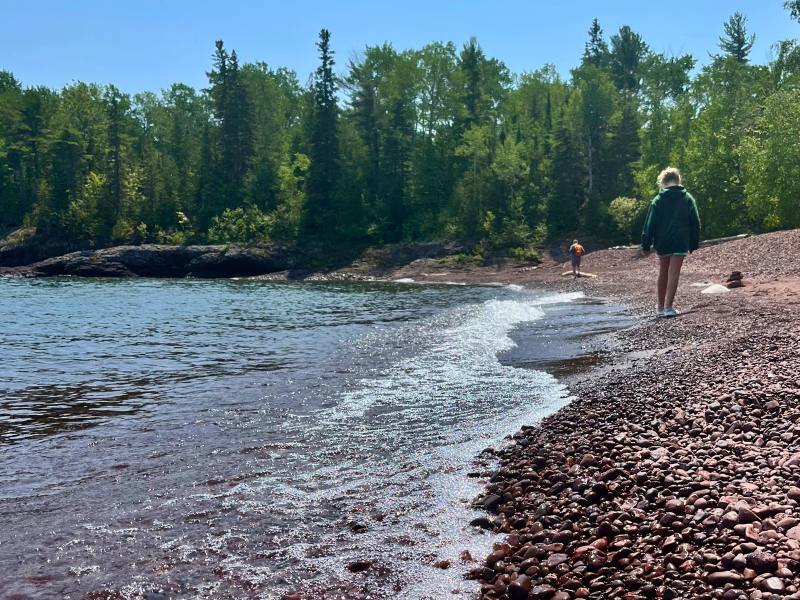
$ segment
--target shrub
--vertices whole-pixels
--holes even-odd
[[[226,209],[222,214],[213,218],[208,234],[209,240],[215,243],[249,243],[270,240],[271,219],[256,206],[247,206],[234,209]]]
[[[621,240],[628,242],[637,238],[635,230],[640,223],[646,209],[647,204],[635,198],[625,197],[617,197],[611,201],[608,208],[608,212],[617,229]]]
[[[540,253],[538,249],[530,247],[519,247],[511,249],[509,256],[515,260],[521,262],[530,262],[537,263],[541,262]]]

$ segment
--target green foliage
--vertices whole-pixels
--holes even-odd
[[[800,22],[800,0],[787,0],[784,2],[784,6],[790,13],[792,18]]]
[[[748,36],[746,28],[746,17],[739,12],[735,12],[724,25],[724,36],[719,38],[719,46],[725,53],[733,58],[738,62],[743,63],[747,62],[749,54],[755,42],[755,35],[753,34]]]
[[[647,207],[647,203],[636,198],[624,197],[616,197],[609,205],[608,209],[609,215],[615,225],[621,241],[628,242],[638,239],[637,230],[641,228],[641,223]]]
[[[316,71],[311,91],[312,107],[310,118],[310,136],[309,153],[311,160],[308,179],[308,192],[304,215],[303,232],[306,236],[324,238],[336,237],[338,227],[341,223],[336,204],[338,198],[337,194],[340,181],[340,152],[338,140],[337,121],[339,113],[336,94],[337,85],[333,70],[334,61],[333,52],[330,46],[330,32],[324,28],[320,33],[317,46],[320,54],[320,65]]]
[[[627,91],[635,93],[639,91],[644,73],[643,68],[649,53],[649,48],[640,35],[632,31],[629,26],[622,26],[618,33],[611,37],[611,51],[609,56],[611,73],[617,88],[621,91]]]
[[[250,206],[231,209],[226,209],[222,214],[214,218],[209,229],[208,237],[211,242],[218,243],[247,243],[268,241],[271,225],[269,217],[256,207]]]
[[[656,174],[668,164],[680,167],[699,206],[706,237],[799,225],[798,206],[800,47],[795,40],[779,40],[768,66],[748,63],[753,39],[739,13],[722,25],[721,52],[693,76],[696,60],[688,55],[669,57],[652,51],[641,36],[625,25],[607,39],[597,19],[591,23],[581,62],[566,81],[549,65],[513,77],[502,62],[486,55],[475,38],[462,45],[435,42],[418,49],[399,50],[388,44],[367,47],[337,75],[329,31],[319,32],[319,66],[308,86],[302,86],[293,72],[260,62],[240,65],[236,52],[217,41],[204,91],[177,84],[162,92],[128,95],[113,87],[76,82],[59,91],[25,87],[10,73],[0,70],[0,228],[35,226],[40,236],[94,243],[246,243],[278,239],[358,244],[450,239],[473,242],[483,254],[529,260],[548,237],[591,235],[636,240],[644,206],[656,194]],[[799,9],[794,1],[785,4],[796,19]]]
[[[530,247],[519,247],[515,248],[512,248],[509,254],[510,258],[519,262],[536,263],[541,262],[541,254],[539,249]]]
[[[584,64],[589,64],[599,68],[604,68],[608,67],[610,59],[610,54],[608,45],[603,36],[603,31],[597,18],[592,21],[591,27],[588,32],[589,38],[585,45],[583,60]]]
[[[755,129],[744,140],[742,146],[743,166],[746,179],[746,202],[749,215],[758,228],[767,230],[800,227],[800,177],[797,169],[800,164],[800,90],[795,89],[778,92],[769,98]]]

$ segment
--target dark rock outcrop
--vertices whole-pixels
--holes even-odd
[[[6,237],[0,240],[0,267],[16,267],[30,264],[88,248],[88,244],[71,242],[57,239],[48,239],[36,234],[35,229],[29,228],[22,228],[13,232]]]
[[[313,272],[325,272],[344,267],[356,272],[371,272],[384,270],[418,260],[449,255],[463,251],[463,246],[451,243],[397,244],[366,250],[355,248],[330,248],[318,243],[280,243],[274,242],[253,246],[217,245],[174,246],[152,244],[120,246],[96,250],[82,250],[24,265],[4,266],[0,262],[0,275],[12,275],[34,277],[65,276],[104,277],[147,277],[170,278],[191,277],[208,278],[245,277],[271,274],[286,271],[291,276],[304,277]]]
[[[130,276],[172,278],[189,276],[206,278],[248,276],[267,274],[292,268],[294,264],[292,249],[288,246],[274,245],[242,248],[217,245],[201,246],[170,246],[149,244],[138,246],[121,246],[104,249],[75,252],[41,261],[27,266],[0,269],[0,273],[29,276],[132,277]]]

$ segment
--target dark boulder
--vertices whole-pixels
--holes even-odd
[[[188,275],[193,277],[208,278],[261,275],[286,270],[290,267],[290,262],[284,249],[276,248],[233,248],[227,250],[205,253],[192,260],[188,265]]]

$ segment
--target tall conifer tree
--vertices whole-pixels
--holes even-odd
[[[319,35],[318,47],[320,59],[320,64],[315,73],[312,90],[313,102],[310,147],[311,160],[304,220],[304,231],[306,235],[317,237],[326,237],[334,234],[338,225],[335,202],[340,170],[337,128],[338,110],[336,95],[337,84],[333,73],[334,58],[330,43],[330,32],[326,29],[322,29]]]

